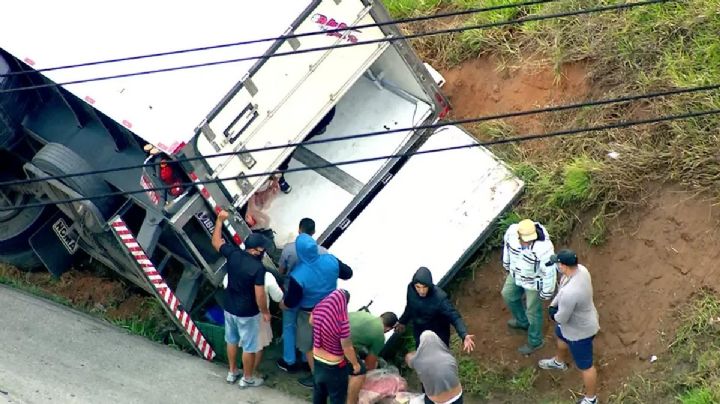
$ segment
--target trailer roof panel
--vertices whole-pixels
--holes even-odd
[[[0,26],[0,47],[37,70],[72,64],[243,41],[282,35],[313,1],[307,0],[264,0],[260,2],[248,2],[213,0],[201,2],[191,1],[146,1],[100,2],[89,0],[58,2],[46,0],[38,2],[13,2],[3,6],[3,20]],[[170,153],[193,137],[196,127],[253,65],[255,60],[213,66],[62,86],[146,140]],[[50,71],[42,73],[56,84],[79,80],[262,55],[271,47],[272,41],[263,43],[77,68]]]

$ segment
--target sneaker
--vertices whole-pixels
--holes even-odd
[[[240,384],[239,382],[240,387],[244,388],[249,387],[258,387],[263,385],[264,381],[264,380],[259,378],[253,377],[250,380],[243,378],[240,379]]]
[[[539,345],[533,346],[526,344],[520,347],[518,350],[521,354],[525,355],[529,355],[534,352],[540,349],[544,346],[544,342],[541,342]]]
[[[577,404],[598,404],[598,400],[597,397],[591,399],[587,397],[583,397],[583,398],[577,401]]]
[[[279,368],[284,371],[288,373],[294,373],[300,370],[300,366],[296,363],[292,364],[288,364],[285,360],[281,358],[276,363],[278,367]]]
[[[283,193],[288,194],[291,192],[292,188],[287,182],[284,177],[283,175],[278,181],[280,189]]]
[[[507,321],[508,328],[509,327],[514,329],[527,330],[528,330],[529,326],[529,324],[522,325],[518,323],[518,321],[514,318],[513,318]]]
[[[567,370],[568,368],[566,363],[557,362],[555,357],[548,359],[543,359],[538,362],[538,366],[542,369],[547,370]]]
[[[242,370],[239,369],[234,372],[229,371],[226,378],[226,382],[230,384],[234,384],[242,374]]]
[[[305,387],[309,388],[313,388],[314,386],[314,381],[313,374],[309,376],[303,377],[298,379],[298,383]]]

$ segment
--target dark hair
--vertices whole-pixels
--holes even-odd
[[[343,294],[345,298],[346,304],[349,304],[350,296],[350,292],[344,289],[339,289]]]
[[[398,318],[396,314],[392,312],[386,312],[381,315],[381,316],[383,323],[384,326],[390,328],[394,327],[397,323],[398,322]]]
[[[315,223],[313,219],[307,218],[302,218],[299,224],[299,229],[300,233],[302,233],[307,234],[312,236],[315,232]]]

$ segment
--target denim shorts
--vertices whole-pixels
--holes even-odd
[[[556,324],[555,331],[557,337],[567,344],[573,359],[578,369],[583,370],[587,370],[593,366],[593,342],[594,336],[576,341],[568,341],[562,334],[560,326]]]
[[[243,352],[252,353],[258,352],[261,348],[259,342],[260,323],[261,319],[261,313],[251,317],[238,317],[225,311],[225,339],[227,343],[242,347]]]

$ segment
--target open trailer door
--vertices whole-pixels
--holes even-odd
[[[388,42],[377,43],[269,58],[258,62],[208,116],[205,122],[198,128],[200,133],[192,145],[194,154],[209,155],[282,145],[301,141],[379,56],[389,46]],[[374,23],[369,6],[360,0],[345,1],[314,1],[288,32],[302,33]],[[293,152],[294,148],[282,148],[273,150],[203,160],[197,171],[206,173],[207,179],[235,177],[273,171]],[[266,54],[301,52],[309,49],[384,38],[385,34],[377,26],[359,30],[351,29],[340,34],[315,35],[279,41]],[[243,206],[252,194],[264,183],[268,175],[222,182],[225,193],[235,207]]]
[[[517,200],[525,184],[486,148],[474,147],[412,156],[376,197],[348,226],[329,251],[350,265],[354,271],[353,279],[340,282],[339,287],[348,289],[352,296],[349,309],[353,311],[372,303],[368,310],[378,315],[386,311],[402,314],[406,301],[406,288],[416,270],[421,266],[429,267],[435,282],[444,285],[463,267],[491,233],[499,217]],[[421,146],[420,151],[477,143],[473,137],[459,127],[447,126],[439,129]]]

